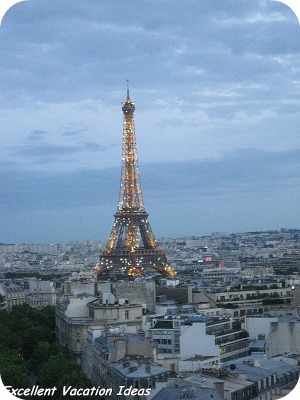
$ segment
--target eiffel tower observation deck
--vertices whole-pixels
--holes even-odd
[[[136,142],[134,119],[135,103],[130,99],[129,90],[127,87],[127,97],[122,104],[123,118],[123,134],[122,165],[120,189],[118,206],[112,230],[106,246],[100,254],[100,258],[95,271],[99,276],[105,275],[109,272],[113,274],[120,274],[130,276],[141,276],[150,269],[155,270],[164,276],[170,277],[174,276],[174,272],[168,263],[164,250],[158,247],[151,229],[148,219],[148,214],[145,210],[141,187]]]

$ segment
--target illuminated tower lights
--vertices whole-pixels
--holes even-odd
[[[105,249],[100,254],[99,262],[95,268],[95,272],[100,275],[104,275],[110,271],[130,276],[138,276],[150,269],[155,270],[164,276],[172,277],[175,273],[168,263],[166,256],[163,250],[157,246],[155,239],[148,220],[148,214],[145,210],[141,187],[136,142],[134,118],[135,104],[130,98],[129,89],[127,86],[127,97],[122,104],[123,118],[123,130],[122,163],[120,189],[118,205],[112,230]]]

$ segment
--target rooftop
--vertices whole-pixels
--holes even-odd
[[[224,363],[224,367],[225,367],[227,371],[234,375],[247,374],[247,379],[253,382],[257,382],[266,377],[276,374],[279,378],[285,374],[294,371],[299,371],[300,369],[299,367],[292,366],[280,361],[274,359],[268,358],[264,355],[255,354],[250,356],[235,360],[230,362]]]
[[[169,369],[161,367],[160,365],[153,363],[141,363],[132,361],[122,360],[123,361],[111,363],[111,367],[116,370],[122,375],[127,378],[147,378],[155,376],[165,375],[169,373]]]
[[[192,385],[186,383],[182,385],[173,384],[162,389],[152,398],[152,400],[187,399],[216,400],[222,400],[222,398],[218,392],[215,389],[207,387],[203,387]]]

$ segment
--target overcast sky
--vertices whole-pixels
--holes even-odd
[[[142,188],[151,226],[156,237],[190,235],[201,236],[217,231],[235,232],[300,227],[300,28],[295,14],[284,4],[268,0],[33,0],[16,4],[4,16],[0,29],[0,205],[1,243],[38,243],[93,239],[107,241],[117,207],[120,178],[122,135],[122,102],[126,96],[126,79],[130,80],[131,97],[136,103],[136,131]]]

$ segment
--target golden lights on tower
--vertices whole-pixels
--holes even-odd
[[[145,210],[142,193],[139,172],[134,119],[135,103],[130,99],[129,90],[127,86],[127,97],[122,104],[123,118],[122,166],[119,198],[117,211],[115,215],[115,220],[110,237],[105,248],[101,253],[99,262],[96,267],[96,271],[100,273],[105,273],[111,270],[121,271],[130,276],[138,276],[148,269],[151,268],[166,276],[174,276],[174,271],[169,265],[163,250],[158,248],[148,220],[148,215]]]

